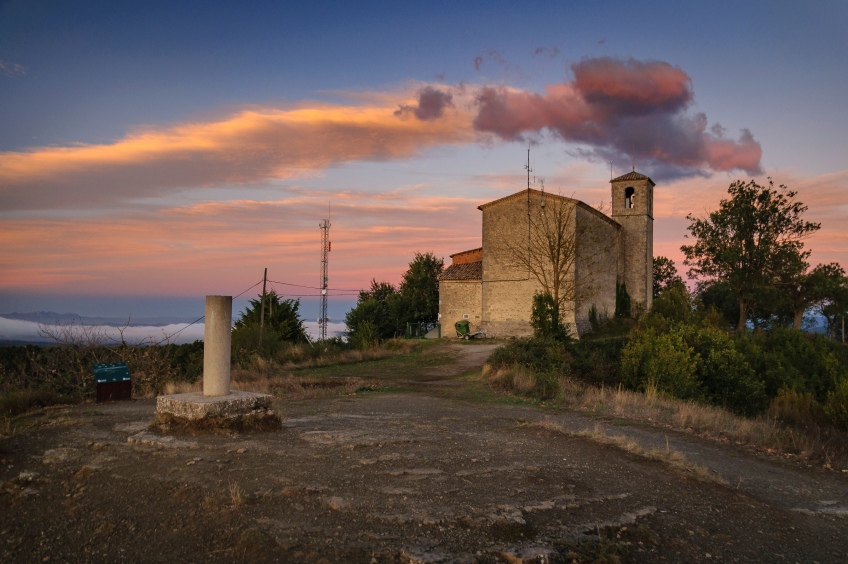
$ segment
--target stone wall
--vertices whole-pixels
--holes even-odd
[[[439,284],[439,320],[441,324],[441,337],[452,337],[456,335],[454,324],[463,319],[468,319],[471,325],[471,331],[476,331],[479,327],[482,320],[482,286],[480,281],[448,280],[441,280]]]
[[[623,279],[626,283],[633,307],[649,309],[652,302],[653,284],[653,182],[646,176],[633,172],[612,180],[612,218],[622,226]],[[627,193],[632,189],[633,199],[628,206]]]
[[[577,228],[579,235],[577,250],[576,272],[577,286],[577,302],[574,320],[579,336],[590,331],[589,316],[590,309],[594,305],[599,315],[612,318],[615,312],[615,290],[619,275],[619,262],[621,241],[619,225],[593,208],[581,203],[576,207],[577,215]]]
[[[537,281],[523,268],[515,264],[513,249],[527,249],[528,241],[527,191],[480,206],[483,213],[483,283],[482,287],[483,323],[488,334],[495,336],[525,336],[533,334],[530,321],[533,295],[541,289]],[[538,210],[540,203],[538,193],[531,192],[530,210]]]

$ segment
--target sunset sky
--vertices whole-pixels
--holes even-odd
[[[714,209],[735,179],[787,184],[809,208],[806,219],[822,222],[822,230],[808,241],[813,263],[836,261],[848,267],[848,33],[848,1],[647,2],[229,2],[0,0],[0,312],[47,310],[106,316],[202,315],[205,294],[237,294],[259,281],[266,266],[274,289],[288,296],[315,295],[320,276],[320,223],[331,205],[330,313],[339,320],[372,278],[397,283],[415,251],[444,256],[481,245],[479,205],[527,187],[524,166],[529,145],[534,174],[547,189],[594,204],[609,202],[610,161],[615,176],[634,168],[655,180],[655,253],[680,261],[689,212],[701,216]],[[302,311],[309,319],[319,315],[316,300],[304,297]]]

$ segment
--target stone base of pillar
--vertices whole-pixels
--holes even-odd
[[[220,396],[204,396],[202,392],[195,392],[179,394],[165,395],[157,397],[156,415],[169,415],[188,420],[199,420],[209,418],[220,418],[235,419],[251,415],[274,415],[269,412],[273,396],[265,394],[232,390],[228,395]]]

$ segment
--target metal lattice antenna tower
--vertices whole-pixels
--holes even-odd
[[[327,299],[328,277],[328,254],[331,248],[331,244],[329,238],[329,231],[331,224],[329,219],[325,219],[319,225],[322,234],[321,275],[321,310],[318,322],[319,326],[320,340],[326,340],[326,327],[329,320],[327,314]]]

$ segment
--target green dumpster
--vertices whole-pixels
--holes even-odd
[[[457,336],[461,337],[469,334],[470,330],[470,322],[467,320],[461,320],[455,323],[455,327],[457,334]]]

